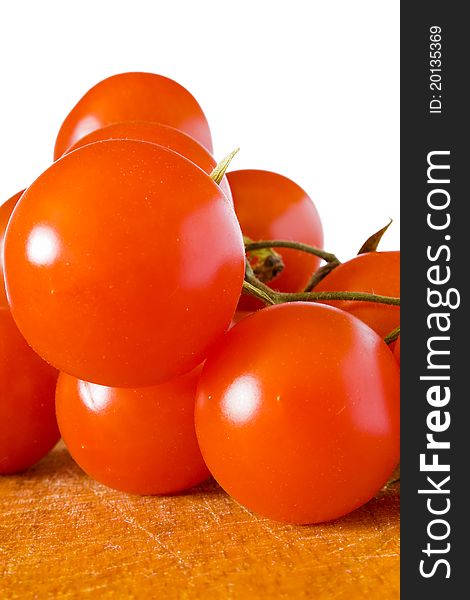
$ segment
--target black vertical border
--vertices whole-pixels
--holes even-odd
[[[470,512],[470,501],[467,482],[470,478],[470,421],[469,412],[470,396],[465,375],[470,372],[470,316],[467,312],[470,274],[470,224],[464,217],[470,207],[470,187],[465,180],[470,176],[470,159],[466,139],[470,137],[469,118],[470,100],[464,90],[469,79],[470,63],[470,25],[464,15],[465,2],[429,0],[425,2],[401,2],[401,49],[400,54],[401,76],[400,100],[401,122],[401,174],[402,346],[401,374],[402,380],[401,543],[401,597],[406,600],[444,598],[448,600],[466,597],[466,582],[470,572],[468,543]],[[448,310],[452,318],[450,350],[451,399],[447,408],[451,414],[451,426],[440,438],[450,440],[451,449],[441,453],[442,461],[447,456],[451,465],[450,494],[451,508],[445,517],[452,528],[448,539],[439,542],[428,539],[426,527],[433,518],[426,506],[427,496],[418,494],[418,489],[427,488],[426,475],[419,470],[419,454],[426,451],[426,416],[431,409],[426,400],[427,383],[420,381],[419,376],[425,374],[427,361],[427,339],[431,335],[425,319],[432,310],[427,305],[427,270],[430,264],[426,256],[428,244],[436,247],[443,242],[443,232],[432,231],[426,224],[428,210],[427,195],[430,189],[426,176],[428,151],[450,149],[450,184],[447,188],[451,195],[451,225],[446,234],[450,234],[451,260],[439,262],[451,268],[451,287],[457,288],[462,296],[459,309]],[[442,115],[429,114],[430,84],[430,28],[433,24],[442,27]],[[447,570],[442,564],[433,576],[425,579],[419,573],[420,560],[427,559],[427,569],[441,557],[450,562],[450,578],[445,577]],[[422,551],[429,541],[437,549],[450,542],[450,552],[428,558]],[[436,480],[442,479],[443,474],[436,473]]]

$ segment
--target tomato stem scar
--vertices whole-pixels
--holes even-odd
[[[282,256],[270,247],[268,247],[246,252],[249,261],[257,278],[264,283],[270,281],[280,274],[284,269],[285,265],[283,261]],[[244,244],[246,245],[253,243],[253,240],[247,236],[243,235]]]
[[[319,257],[327,263],[314,272],[307,285],[303,292],[309,292],[328,274],[337,266],[341,263],[335,255],[322,249],[299,242],[288,240],[266,240],[252,241],[245,238],[245,251],[249,253],[264,249],[281,248],[287,248],[296,250],[310,254]]]

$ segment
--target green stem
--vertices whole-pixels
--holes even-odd
[[[266,302],[269,304],[275,304],[275,297],[277,293],[271,288],[261,281],[258,278],[254,272],[252,267],[248,260],[245,260],[245,281],[249,283],[250,285],[263,293],[265,297],[270,299]]]
[[[322,280],[335,268],[341,264],[339,260],[335,261],[329,262],[318,269],[314,272],[309,281],[304,289],[304,292],[311,292],[321,280]]]
[[[284,240],[261,240],[245,244],[245,251],[248,252],[265,248],[288,248],[304,252],[321,258],[329,263],[334,262],[340,263],[335,255],[318,248],[299,242]]]
[[[264,240],[253,242],[245,240],[245,249],[246,253],[267,248],[288,248],[302,251],[321,258],[328,263],[320,268],[312,277],[306,291],[297,293],[285,293],[277,292],[258,279],[247,259],[246,264],[245,279],[243,290],[248,294],[256,297],[269,305],[302,301],[315,302],[338,301],[360,301],[399,306],[401,298],[373,294],[365,292],[345,291],[316,292],[310,291],[316,283],[340,263],[335,255],[312,246],[298,242],[286,240]]]
[[[267,305],[271,305],[275,304],[271,297],[261,290],[247,281],[245,280],[243,283],[243,291],[250,295],[251,295],[262,301]]]
[[[269,305],[291,302],[306,301],[312,302],[339,301],[365,301],[390,305],[400,305],[400,299],[398,298],[367,293],[365,292],[313,292],[285,293],[277,292],[263,283],[256,277],[250,264],[246,261],[245,279],[243,289],[247,294],[254,296]]]
[[[399,336],[400,334],[400,326],[399,326],[396,328],[391,332],[384,338],[385,343],[389,344],[396,340]]]
[[[245,240],[245,250],[247,253],[264,249],[279,248],[284,248],[291,249],[311,254],[324,260],[327,264],[322,266],[313,274],[303,292],[309,292],[328,274],[341,263],[335,255],[310,245],[295,241],[285,240],[262,240],[254,242],[250,240]]]
[[[287,302],[304,301],[364,301],[383,304],[399,306],[400,304],[400,298],[392,297],[361,292],[348,291],[330,292],[324,291],[326,292],[311,292],[289,293],[276,293],[277,303]]]

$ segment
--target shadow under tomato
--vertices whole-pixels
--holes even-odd
[[[62,472],[70,472],[70,468],[78,467],[74,462],[61,440],[60,440],[49,453],[38,462],[24,470],[14,473],[2,475],[3,478],[11,479],[16,478],[20,481],[27,482],[33,480],[46,478],[54,475],[55,477]]]

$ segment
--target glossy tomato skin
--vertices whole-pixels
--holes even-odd
[[[182,86],[173,80],[157,74],[138,72],[129,72],[115,75],[103,80],[90,89],[79,101],[64,120],[57,137],[54,153],[54,159],[58,158],[82,137],[90,132],[116,122],[131,121],[148,121],[162,123],[180,129],[193,137],[212,152],[212,140],[207,120],[201,108],[193,96]]]
[[[400,297],[400,251],[390,251],[388,252],[373,252],[361,254],[338,266],[316,286],[314,291],[355,291],[373,293],[393,297]],[[383,338],[400,325],[400,307],[368,302],[355,302],[336,301],[328,303],[354,315],[366,323]]]
[[[111,388],[88,383],[62,373],[58,381],[56,397],[57,416],[62,437],[71,455],[88,475],[107,486],[129,493],[146,495],[175,493],[193,486],[204,480],[210,475],[201,455],[195,433],[194,420],[195,395],[200,367],[189,373],[157,386],[135,389]]]
[[[0,206],[0,308],[8,308],[8,305],[4,283],[3,270],[3,250],[5,233],[8,222],[12,212],[16,204],[24,191],[23,189]]]
[[[60,438],[55,415],[54,394],[58,372],[42,360],[28,345],[18,330],[8,309],[0,307],[0,474],[9,474],[21,471],[33,465],[49,452]]]
[[[312,200],[301,187],[289,179],[279,174],[261,170],[240,170],[231,172],[227,175],[233,198],[236,213],[244,235],[255,241],[265,239],[292,240],[305,243],[319,248],[323,248],[323,230],[318,212]],[[292,292],[301,291],[307,284],[312,274],[320,264],[320,259],[299,251],[287,249],[275,249],[283,258],[285,267],[282,273],[269,282],[270,287],[283,292]],[[253,310],[260,307],[260,303],[251,297],[243,296],[239,306],[240,310]]]
[[[263,309],[244,319],[228,332],[206,361],[199,384],[195,411],[197,435],[203,456],[212,474],[223,488],[240,503],[259,514],[281,521],[303,524],[325,521],[340,517],[362,505],[375,495],[387,480],[399,460],[399,373],[396,362],[386,345],[370,328],[343,311],[319,304],[293,303]]]
[[[244,250],[242,236],[232,207],[220,188],[200,169],[188,160],[171,151],[150,143],[127,140],[111,140],[88,145],[65,156],[55,163],[30,186],[17,205],[8,225],[5,241],[5,279],[13,316],[26,339],[43,358],[61,370],[86,381],[118,387],[141,387],[159,383],[190,370],[202,362],[209,348],[228,327],[234,314],[244,277]]]
[[[114,139],[128,139],[145,141],[157,144],[172,150],[186,157],[210,175],[217,164],[212,155],[203,145],[187,134],[175,128],[157,123],[141,121],[115,123],[103,128],[95,130],[83,137],[66,152],[69,152],[85,145],[99,141]],[[224,175],[220,186],[230,201],[233,202],[227,179]]]

